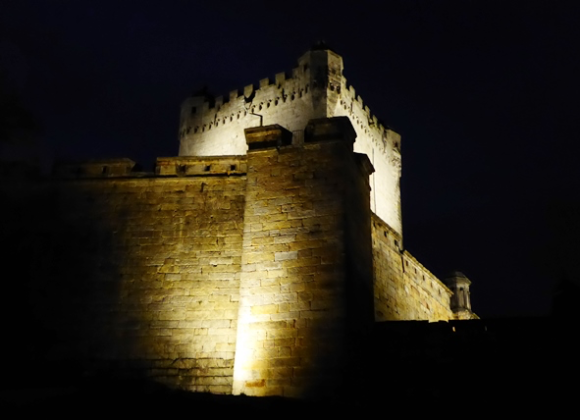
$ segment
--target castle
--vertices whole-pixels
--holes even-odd
[[[35,311],[63,337],[47,349],[47,358],[81,358],[97,365],[116,365],[177,388],[213,393],[307,397],[336,389],[342,366],[356,353],[356,346],[376,321],[399,320],[442,321],[477,318],[471,311],[468,278],[456,271],[442,283],[403,247],[399,183],[401,172],[401,138],[372,115],[343,76],[342,57],[321,44],[303,55],[291,74],[282,73],[230,93],[228,98],[210,96],[206,91],[185,100],[181,108],[179,157],[158,158],[154,173],[139,172],[130,159],[97,160],[80,163],[61,163],[55,167],[54,177],[33,183],[24,194],[18,183],[2,182],[2,192],[12,199],[7,211],[15,216],[2,226],[6,238],[15,238],[38,262],[25,269],[35,285],[32,292]],[[41,204],[55,210],[28,218],[30,209]],[[26,219],[26,232],[19,231],[19,218]]]

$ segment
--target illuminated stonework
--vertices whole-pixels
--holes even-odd
[[[1,231],[15,249],[31,248],[30,260],[44,262],[28,267],[38,319],[70,341],[54,350],[61,357],[79,358],[136,372],[173,387],[202,392],[311,397],[336,393],[359,346],[376,321],[405,320],[443,321],[472,318],[467,278],[458,274],[448,280],[451,290],[403,248],[399,210],[400,136],[379,125],[342,77],[342,58],[328,50],[314,50],[302,57],[291,79],[279,74],[274,83],[262,81],[260,89],[246,88],[243,96],[232,95],[228,104],[217,98],[212,108],[203,97],[189,98],[183,107],[181,157],[158,158],[155,173],[136,172],[130,159],[92,161],[57,165],[54,178],[25,189],[9,180],[0,184],[8,203]],[[15,216],[40,207],[55,210],[24,218],[24,227],[13,221]],[[264,126],[249,112],[262,113]]]
[[[348,83],[343,74],[343,58],[324,46],[319,46],[301,56],[291,74],[278,73],[273,80],[267,78],[260,80],[258,86],[249,85],[241,90],[233,90],[227,98],[221,97],[213,98],[202,92],[185,100],[181,107],[180,137],[180,156],[191,156],[244,155],[247,150],[243,129],[260,125],[279,124],[291,132],[294,144],[302,145],[304,128],[311,119],[345,116],[349,118],[356,132],[355,152],[367,154],[376,172],[371,177],[371,209],[393,229],[398,233],[403,233],[400,209],[401,139],[397,133],[382,125]]]
[[[237,394],[306,396],[320,394],[321,390],[332,394],[340,379],[336,373],[345,362],[345,343],[356,336],[356,331],[349,331],[347,318],[361,319],[360,327],[372,324],[372,257],[370,244],[369,175],[373,168],[365,155],[353,153],[354,131],[345,117],[332,120],[314,120],[307,126],[305,144],[301,147],[267,147],[272,142],[291,134],[279,126],[261,127],[245,130],[249,145],[244,234],[236,356],[234,368],[233,392]],[[356,308],[357,314],[349,314],[349,308]]]

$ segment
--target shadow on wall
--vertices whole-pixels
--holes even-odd
[[[34,365],[36,361],[75,360],[94,352],[94,344],[105,338],[107,325],[112,322],[113,309],[121,288],[119,265],[124,256],[113,254],[111,220],[101,217],[99,212],[105,206],[86,195],[66,194],[47,183],[29,184],[21,179],[0,183],[5,200],[0,210],[0,229],[2,233],[3,275],[6,300],[3,306],[5,319],[10,319],[7,325],[12,346],[3,346],[3,355],[11,360],[25,360]],[[13,369],[16,380],[29,381],[29,377],[22,377],[17,373],[21,367],[10,365],[8,369]],[[97,314],[93,309],[97,303],[110,309]],[[35,380],[41,383],[55,380],[38,375]]]

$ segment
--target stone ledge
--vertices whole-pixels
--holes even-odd
[[[291,145],[292,141],[292,133],[280,125],[273,125],[247,128],[244,130],[247,146],[248,144],[249,151]]]

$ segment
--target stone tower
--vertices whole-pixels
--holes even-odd
[[[360,343],[360,336],[369,330],[373,322],[372,255],[368,181],[372,168],[367,156],[352,152],[355,132],[346,117],[312,120],[305,129],[305,144],[301,147],[288,146],[291,134],[278,125],[246,129],[248,148],[247,160],[248,166],[239,309],[233,383],[233,393],[252,395],[283,395],[303,397],[335,394],[344,378],[342,371],[349,358],[349,342]]]
[[[274,78],[262,78],[257,85],[249,85],[241,90],[232,90],[228,97],[219,96],[213,99],[202,90],[182,103],[179,134],[180,144],[179,156],[205,156],[244,155],[248,150],[244,135],[244,129],[261,125],[280,124],[292,134],[292,144],[299,145],[304,141],[304,130],[309,120],[342,116],[348,117],[356,132],[355,153],[366,153],[376,171],[371,177],[371,209],[397,233],[402,234],[402,225],[400,209],[401,139],[397,133],[382,125],[348,83],[343,74],[343,58],[325,45],[318,44],[298,59],[298,64],[289,75],[284,72],[276,74]]]

